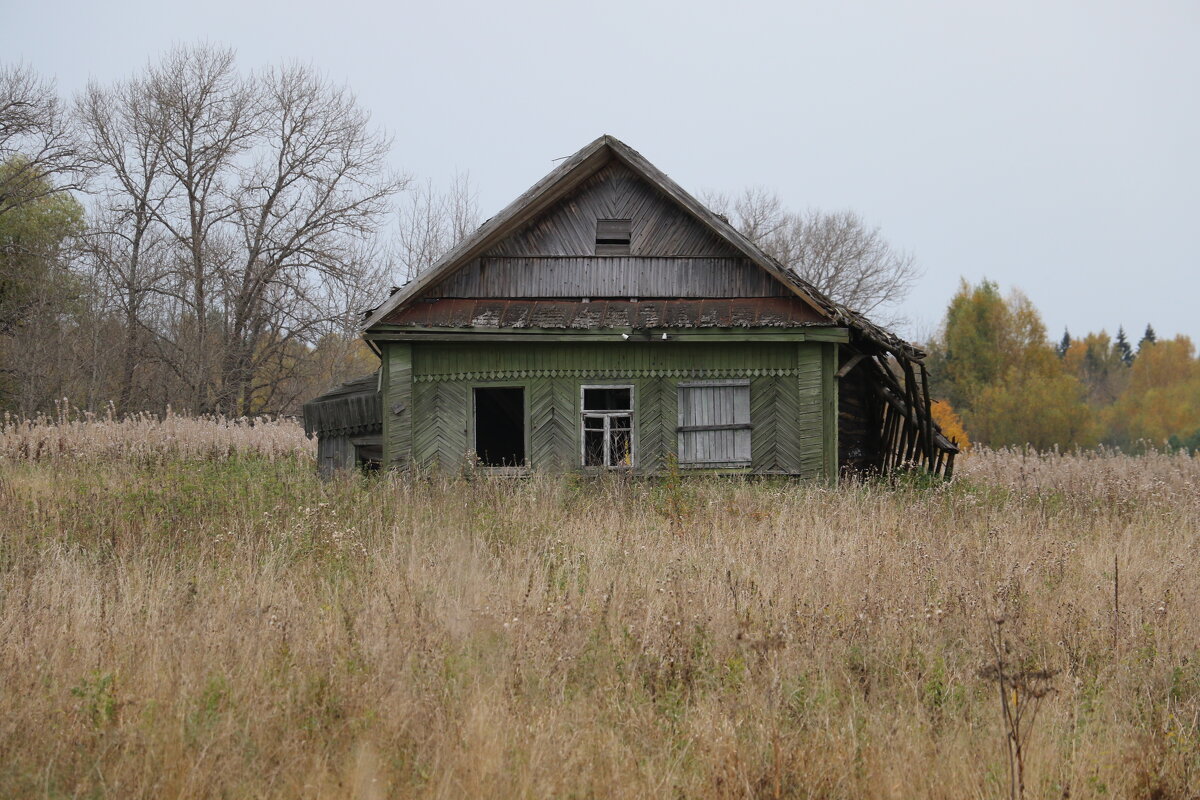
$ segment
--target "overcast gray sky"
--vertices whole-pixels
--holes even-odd
[[[1023,289],[1042,312],[1052,337],[1124,325],[1135,342],[1149,321],[1161,336],[1185,333],[1200,342],[1200,242],[1200,3],[1190,0],[923,2],[557,2],[409,2],[209,0],[191,3],[121,0],[3,0],[0,58],[26,60],[71,94],[91,79],[108,82],[127,77],[174,44],[204,40],[236,47],[245,69],[292,59],[309,61],[356,90],[361,102],[395,137],[396,166],[445,184],[455,171],[468,170],[479,188],[481,212],[488,217],[571,153],[604,132],[624,139],[693,193],[761,185],[775,188],[792,208],[855,209],[899,247],[913,251],[926,273],[900,311],[913,320],[906,332],[919,337],[935,328],[961,276]]]

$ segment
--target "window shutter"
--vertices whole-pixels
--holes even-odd
[[[751,462],[750,381],[708,382],[684,383],[679,385],[678,455],[681,465],[747,465]]]

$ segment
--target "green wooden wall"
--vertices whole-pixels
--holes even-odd
[[[613,343],[383,343],[385,461],[396,466],[414,464],[457,471],[473,443],[472,387],[483,385],[518,385],[526,387],[527,443],[530,465],[534,470],[557,471],[579,468],[580,384],[619,383],[635,385],[635,465],[640,472],[659,471],[676,448],[677,383],[695,379],[751,378],[752,470],[758,473],[782,473],[814,477],[836,475],[836,387],[833,372],[836,344],[819,342],[687,343],[653,341]]]

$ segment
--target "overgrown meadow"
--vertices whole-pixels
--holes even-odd
[[[1005,708],[1023,710],[1021,762],[1027,798],[1195,798],[1200,775],[1200,461],[1183,455],[979,453],[963,459],[955,483],[930,486],[918,480],[828,486],[783,480],[495,478],[472,474],[351,476],[322,485],[313,475],[312,446],[292,422],[151,419],[7,422],[0,442],[0,797],[637,797],[1006,798],[1013,787]],[[1042,675],[1036,690],[1013,675]]]

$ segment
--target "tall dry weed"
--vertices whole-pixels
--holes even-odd
[[[0,463],[0,751],[0,796],[201,797],[645,797],[1000,798],[1008,796],[1006,732],[986,665],[996,661],[991,620],[1000,615],[1022,664],[1054,675],[1022,754],[1028,797],[1192,797],[1200,780],[1200,503],[1194,465],[1170,459],[1050,457],[1070,478],[1026,459],[1024,477],[1009,474],[1017,455],[994,454],[964,464],[961,482],[937,486],[699,479],[677,486],[652,481],[390,475],[319,483],[303,462],[260,458],[149,464],[51,460]]]
[[[162,416],[145,413],[117,416],[111,408],[101,415],[74,409],[63,399],[55,415],[40,415],[32,419],[18,418],[6,413],[0,423],[0,460],[37,462],[51,460],[63,460],[97,462],[130,461],[141,463],[159,463],[169,460],[219,460],[241,456],[255,456],[270,460],[300,456],[311,458],[315,452],[315,443],[305,437],[302,427],[292,419],[267,417],[239,417],[178,415],[169,410]]]

